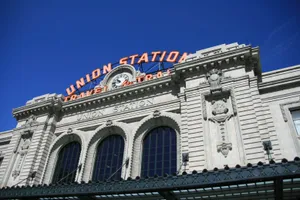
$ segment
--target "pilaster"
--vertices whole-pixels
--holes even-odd
[[[234,88],[238,114],[238,117],[244,145],[244,149],[246,157],[247,162],[256,163],[262,160],[265,160],[264,152],[260,134],[256,117],[255,102],[253,101],[249,85],[248,84],[248,79],[243,79],[245,80],[240,80],[238,84]]]
[[[181,122],[180,132],[181,142],[181,147],[182,153],[189,153],[189,147],[188,130],[188,122],[187,107],[186,96],[184,93],[180,93],[179,95],[178,93],[178,97],[180,101]],[[189,163],[188,161],[185,167],[185,170],[188,171],[189,171]]]
[[[201,170],[207,167],[206,162],[205,150],[204,145],[204,135],[203,120],[201,98],[200,92],[198,87],[197,87],[190,89],[186,89],[185,94],[186,92],[186,109],[188,138],[189,158],[189,169],[190,171],[197,170]]]
[[[258,125],[258,128],[260,133],[261,141],[266,141],[270,140],[272,144],[272,152],[271,150],[272,158],[276,161],[280,161],[282,158],[280,150],[279,142],[278,141],[275,130],[272,120],[268,120],[268,122],[267,123],[267,119],[272,119],[270,111],[268,107],[269,106],[263,106],[262,101],[260,97],[259,90],[258,91],[257,77],[254,77],[249,80],[250,82],[250,90],[252,98],[254,104],[254,108]],[[265,158],[266,162],[268,160],[268,156],[265,151]]]

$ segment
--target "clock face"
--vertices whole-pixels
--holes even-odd
[[[122,73],[117,75],[112,79],[111,86],[114,89],[121,87],[124,82],[126,81],[130,81],[129,78],[130,80],[129,74],[125,73]]]

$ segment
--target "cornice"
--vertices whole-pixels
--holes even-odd
[[[282,101],[289,100],[295,98],[299,98],[299,103],[300,101],[300,92],[292,92],[288,93],[279,94],[275,95],[273,93],[270,97],[269,95],[267,96],[261,95],[261,99],[263,100],[263,103],[265,103],[277,101]]]
[[[62,104],[62,99],[60,98],[52,98],[39,102],[30,104],[13,109],[13,116],[17,118],[17,119],[22,118],[28,117],[30,115],[35,114],[33,115],[38,115],[43,114],[47,112],[50,113],[54,113],[60,110],[60,108]]]
[[[9,130],[1,132],[0,133],[0,140],[1,138],[2,137],[6,137],[8,135],[13,133],[13,129]]]
[[[7,137],[0,138],[0,143],[7,142],[9,142],[11,140],[12,136],[5,136]]]
[[[298,76],[291,76],[284,78],[276,80],[265,82],[261,82],[258,84],[260,92],[261,91],[269,89],[273,89],[274,88],[276,90],[280,89],[280,86],[284,86],[288,85],[293,84],[296,86],[300,85],[300,75],[296,75]]]
[[[296,65],[288,67],[287,67],[280,69],[270,71],[266,72],[264,72],[263,71],[262,76],[263,80],[265,78],[274,77],[278,76],[278,74],[280,75],[294,73],[297,71],[300,71],[300,65]]]
[[[66,111],[70,109],[75,109],[83,107],[81,106],[86,106],[100,104],[104,102],[108,102],[111,101],[125,97],[133,96],[150,92],[153,92],[159,89],[169,87],[172,85],[172,77],[170,76],[166,76],[158,79],[154,79],[140,83],[116,89],[101,93],[82,98],[67,102],[63,102],[62,109],[63,112]]]
[[[198,58],[180,63],[174,65],[174,71],[179,71],[182,73],[188,72],[186,71],[200,70],[200,67],[206,68],[210,66],[219,66],[224,62],[228,63],[229,65],[230,61],[236,62],[240,59],[241,60],[245,60],[245,58],[252,56],[254,52],[259,50],[256,48],[251,48],[251,46],[247,46],[245,47],[221,53],[211,56],[203,58]]]

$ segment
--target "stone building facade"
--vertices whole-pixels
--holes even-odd
[[[261,72],[259,48],[250,46],[234,43],[229,45],[225,44],[198,51],[190,55],[182,62],[174,65],[171,69],[169,74],[162,77],[92,95],[71,101],[65,102],[63,95],[47,94],[34,98],[21,107],[14,109],[13,114],[18,123],[15,129],[0,133],[0,187],[17,185],[48,184],[52,182],[61,149],[67,144],[75,141],[79,143],[81,147],[79,159],[74,178],[78,182],[91,180],[95,161],[95,153],[98,145],[111,134],[121,135],[124,140],[123,164],[121,170],[121,178],[141,176],[141,166],[143,150],[143,142],[148,132],[157,127],[171,127],[176,133],[176,170],[190,172],[194,170],[221,168],[238,164],[244,166],[250,163],[267,162],[271,159],[278,161],[283,158],[292,159],[300,153],[299,113],[300,109],[300,65],[264,73]],[[129,74],[133,77],[139,72],[127,64],[116,68],[106,75],[107,85],[112,85],[113,78],[127,69]],[[33,178],[27,179],[34,173]]]

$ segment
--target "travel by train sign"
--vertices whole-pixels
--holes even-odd
[[[129,56],[121,58],[118,62],[113,64],[109,63],[101,68],[94,69],[91,74],[87,74],[79,79],[73,84],[66,88],[67,95],[64,100],[65,102],[92,95],[100,93],[105,92],[113,88],[108,87],[108,85],[100,85],[100,83],[104,78],[107,74],[119,66],[126,65],[131,65],[139,72],[139,76],[135,76],[135,80],[128,81],[128,74],[119,75],[119,76],[113,84],[122,87],[162,77],[169,74],[169,70],[173,65],[175,63],[179,63],[185,60],[188,54],[186,53],[181,54],[177,51],[154,51],[150,53],[136,54]],[[91,85],[89,89],[82,89],[87,87],[87,85]],[[172,64],[171,66],[167,66],[168,62]]]

